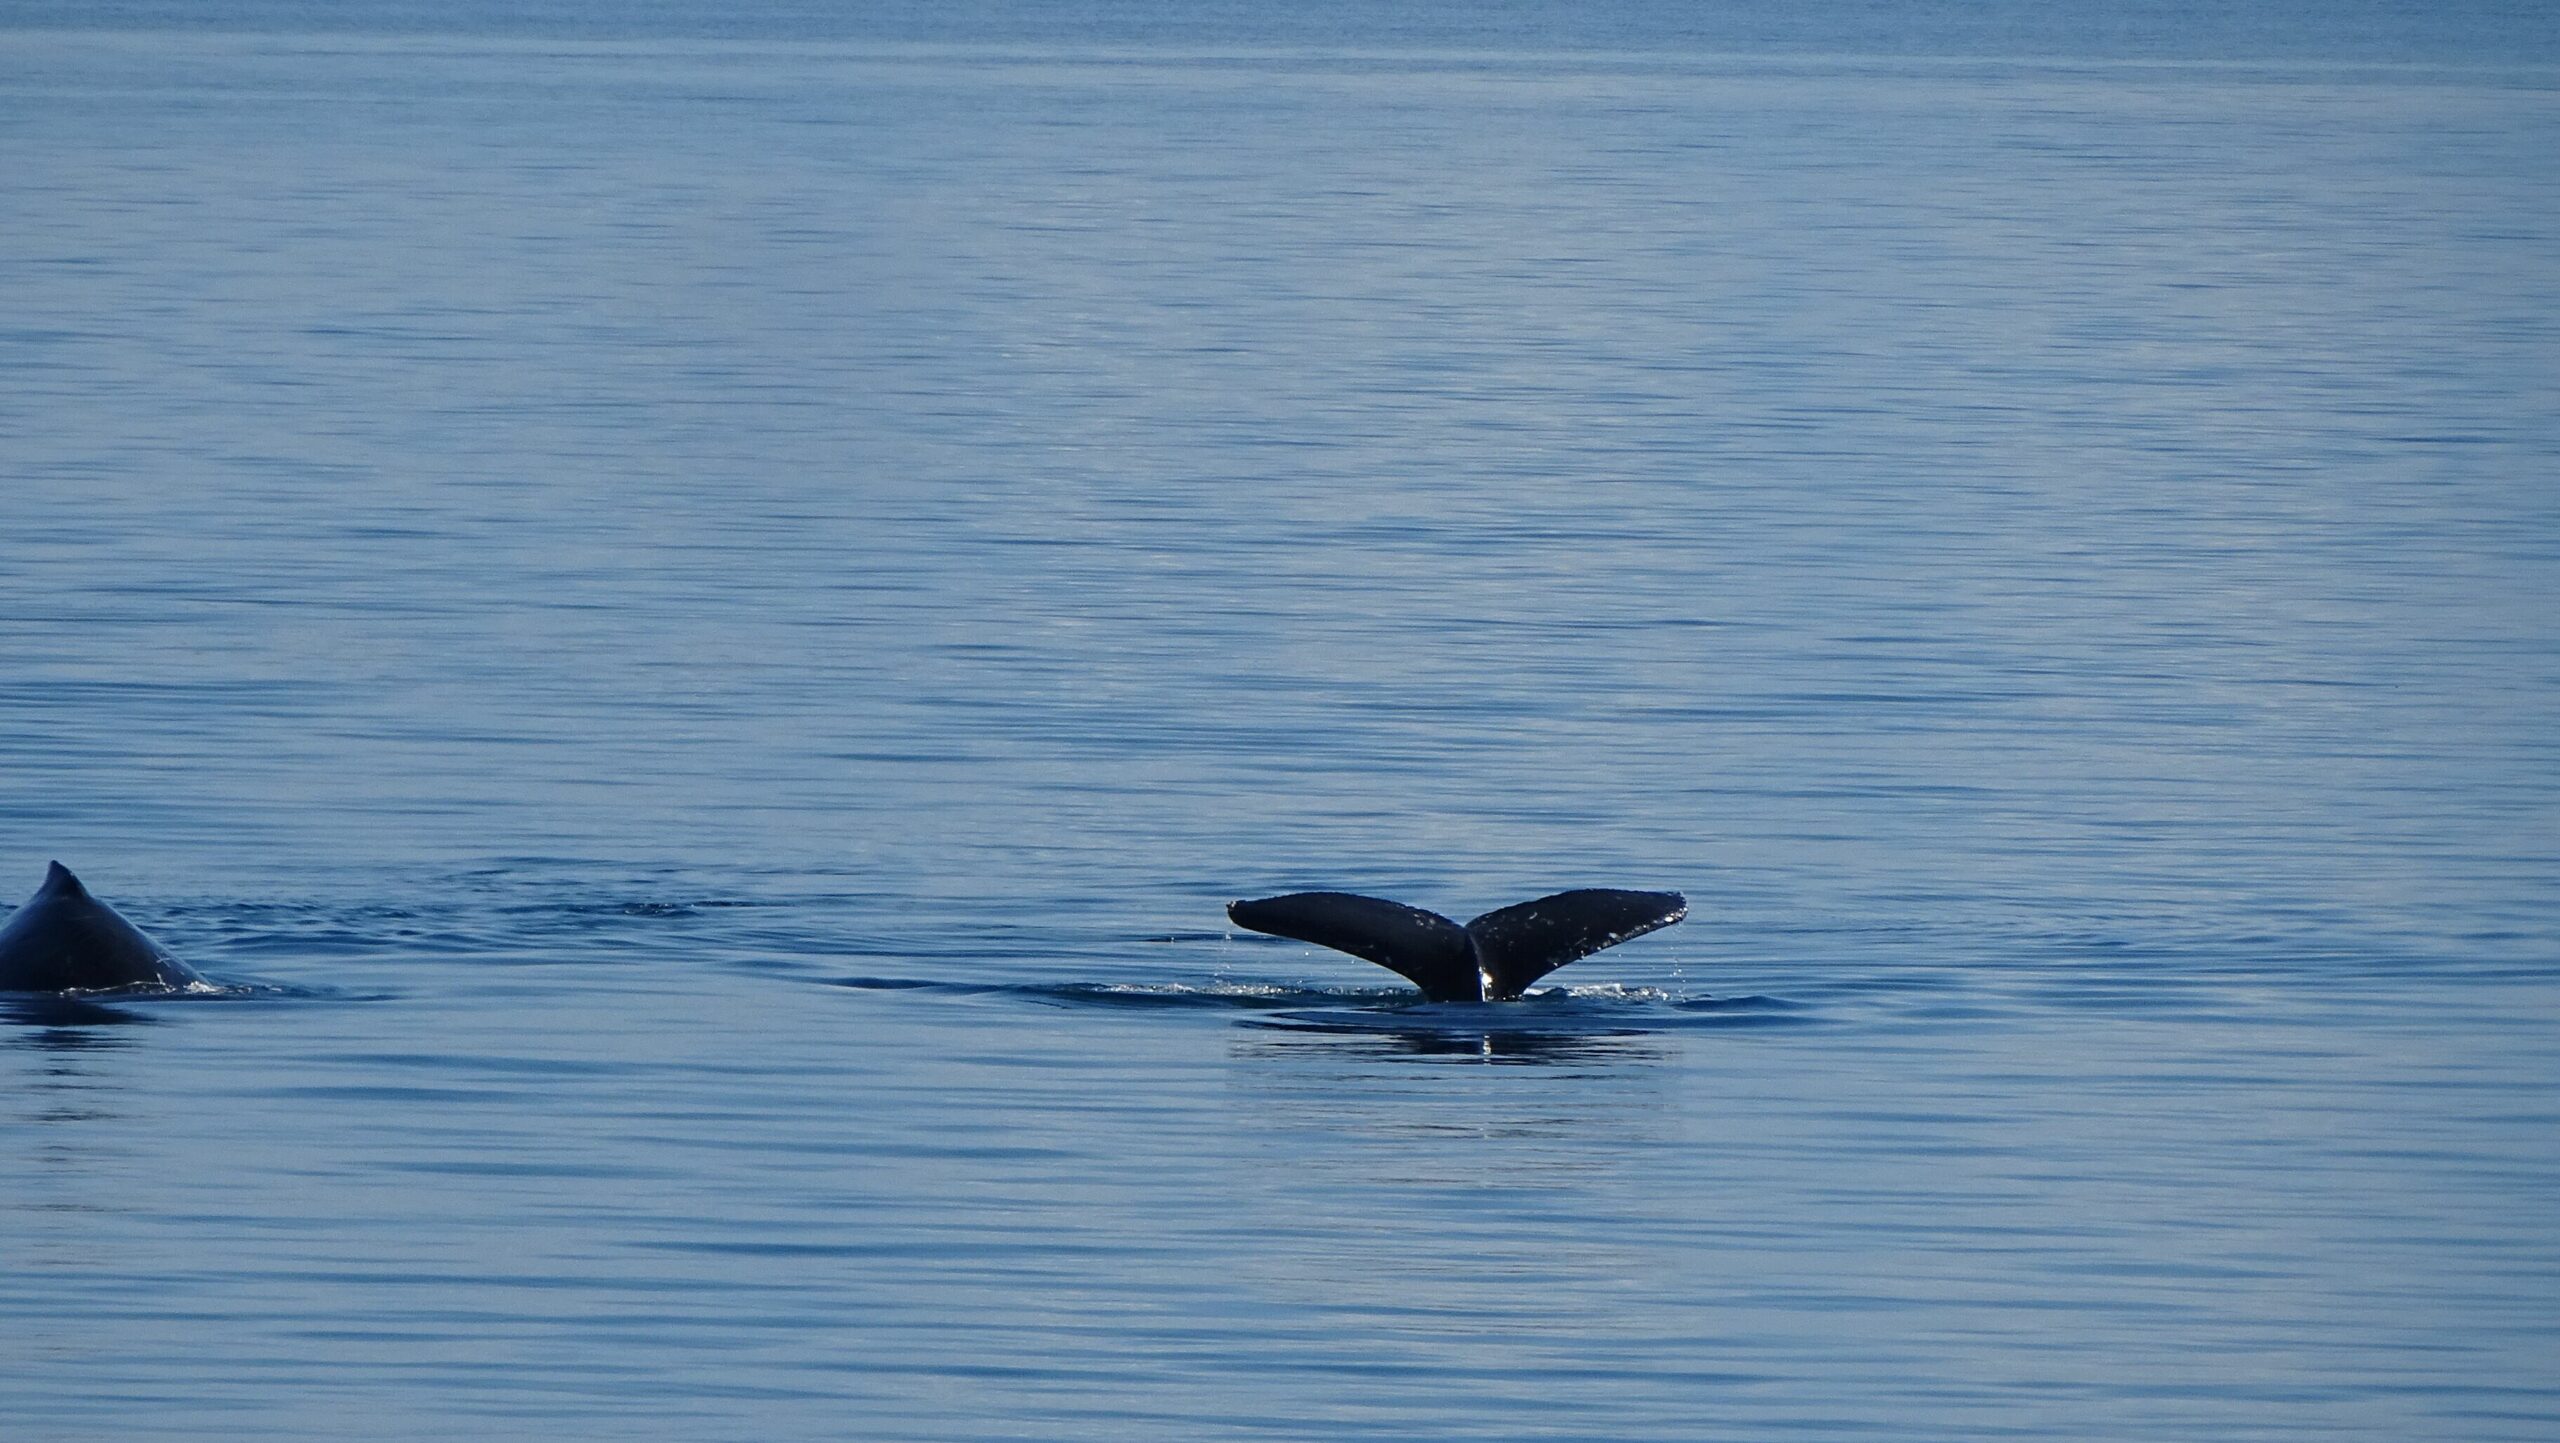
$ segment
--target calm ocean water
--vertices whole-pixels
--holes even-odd
[[[2560,28],[2540,6],[1290,7],[707,7],[0,4],[0,906],[61,860],[231,993],[146,1003],[0,1003],[0,1426],[14,1439],[2519,1439],[2560,1426]],[[1470,913],[1579,883],[1683,889],[1691,921],[1577,965],[1516,1007],[1424,1007],[1353,959],[1226,929],[1228,898],[1334,886]]]

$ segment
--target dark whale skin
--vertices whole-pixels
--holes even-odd
[[[203,984],[204,979],[85,888],[69,869],[53,861],[39,890],[0,927],[0,992],[58,993],[156,988],[175,990]]]
[[[1531,983],[1564,964],[1683,919],[1686,901],[1679,893],[1589,888],[1567,891],[1490,912],[1462,925],[1432,912],[1381,899],[1340,892],[1306,892],[1230,904],[1229,919],[1248,929],[1341,950],[1404,975],[1433,1002],[1507,1001],[1520,997]]]

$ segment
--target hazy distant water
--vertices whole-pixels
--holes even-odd
[[[2560,641],[2560,56],[2537,6],[2389,7],[1709,9],[1011,8],[761,12],[714,26],[684,8],[0,7],[0,790],[0,894],[17,901],[57,855],[239,998],[0,1012],[0,1433],[23,1438],[2551,1438],[2560,1421]],[[1581,964],[1518,1009],[1406,1009],[1383,971],[1222,927],[1229,897],[1340,885],[1469,913],[1578,882],[1682,888],[1690,923]]]

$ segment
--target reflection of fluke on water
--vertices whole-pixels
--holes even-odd
[[[1542,976],[1572,961],[1683,919],[1686,901],[1679,893],[1579,888],[1487,913],[1463,925],[1435,913],[1385,900],[1338,892],[1309,892],[1231,903],[1227,915],[1241,927],[1339,950],[1385,967],[1413,981],[1432,1002],[1512,1000]]]

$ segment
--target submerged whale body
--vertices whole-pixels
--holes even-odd
[[[57,861],[51,864],[42,887],[0,927],[0,991],[37,992],[89,991],[139,987],[182,988],[204,980],[101,900],[92,896],[72,873]]]
[[[1340,892],[1308,892],[1231,903],[1227,913],[1238,926],[1346,952],[1406,976],[1434,1002],[1507,1000],[1519,997],[1531,983],[1565,964],[1683,919],[1686,903],[1679,893],[1579,888],[1490,912],[1461,925],[1436,913],[1384,900]]]

